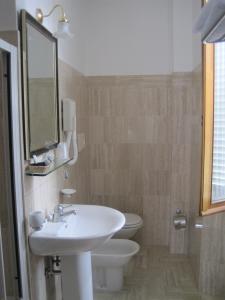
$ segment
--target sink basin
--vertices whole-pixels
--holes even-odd
[[[64,210],[76,210],[76,215],[72,214],[64,217],[63,222],[59,222],[55,223],[51,222],[46,222],[40,231],[33,231],[29,237],[30,248],[34,254],[44,256],[51,256],[55,255],[64,256],[73,255],[77,253],[89,251],[97,247],[112,236],[116,232],[122,228],[125,222],[124,214],[114,209],[108,207],[92,205],[74,205]]]
[[[61,256],[61,271],[63,300],[93,300],[92,270],[91,263],[91,253],[90,251],[96,248],[107,240],[112,237],[113,234],[121,229],[125,222],[125,218],[123,214],[116,210],[108,207],[91,205],[73,205],[63,211],[75,210],[77,214],[71,214],[64,217],[62,222],[52,223],[54,222],[46,222],[43,226],[41,230],[32,232],[29,237],[30,248],[34,254],[44,256]]]

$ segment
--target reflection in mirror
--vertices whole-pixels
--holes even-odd
[[[225,200],[225,43],[219,43],[215,45],[214,56],[215,63],[214,66],[214,118],[213,147],[213,161],[212,184],[212,203],[217,203]]]
[[[57,65],[57,39],[31,16],[26,11],[22,11],[22,40],[23,62],[23,88],[25,139],[25,145],[26,159],[30,159],[35,154],[40,154],[56,147],[59,141],[59,113]]]
[[[57,142],[57,106],[55,68],[55,56],[56,58],[55,48],[51,41],[29,24],[28,23],[27,28],[28,42],[27,40],[28,58],[28,79],[29,101],[30,131],[30,151],[32,152],[43,147]]]

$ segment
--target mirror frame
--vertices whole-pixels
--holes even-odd
[[[28,160],[34,155],[39,155],[57,147],[60,141],[60,111],[59,94],[58,71],[58,43],[57,38],[34,18],[25,10],[21,10],[21,20],[20,24],[21,28],[20,27],[21,37],[21,50],[22,72],[22,79],[23,115],[24,140],[24,151],[25,159]],[[29,24],[50,40],[55,44],[55,53],[56,57],[55,61],[55,65],[56,95],[56,100],[57,110],[56,108],[57,116],[57,142],[43,147],[39,149],[32,151],[30,149],[31,138],[30,133],[30,127],[29,104],[28,76],[28,60],[27,37],[27,24]]]

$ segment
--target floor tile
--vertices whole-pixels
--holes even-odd
[[[124,286],[122,291],[113,293],[95,293],[95,297],[94,300],[225,300],[221,298],[202,295],[198,292],[197,288],[188,258],[187,256],[170,254],[167,247],[156,247],[148,247],[142,248],[138,254],[130,262],[125,271]]]

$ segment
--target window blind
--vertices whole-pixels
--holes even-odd
[[[212,202],[219,202],[225,200],[225,43],[215,44],[215,57],[214,95],[214,130],[213,153],[213,159],[212,194]]]

